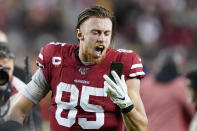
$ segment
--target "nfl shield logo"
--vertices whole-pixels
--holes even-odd
[[[80,67],[79,70],[79,72],[82,74],[80,75],[85,75],[89,69],[89,68],[84,67]]]

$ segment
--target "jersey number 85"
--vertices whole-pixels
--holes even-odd
[[[69,84],[61,82],[60,82],[57,87],[55,101],[57,104],[57,109],[55,115],[56,121],[57,119],[58,124],[67,127],[71,127],[76,121],[76,116],[78,111],[75,107],[77,106],[78,102],[79,91],[75,85],[73,84]],[[102,106],[91,104],[87,103],[89,102],[89,97],[90,95],[97,96],[102,96],[106,97],[108,95],[104,93],[104,89],[102,88],[98,88],[87,86],[82,86],[82,88],[80,100],[80,105],[83,110],[87,112],[95,112],[96,114],[96,120],[94,121],[88,121],[87,118],[78,118],[78,124],[84,129],[97,129],[101,128],[104,124],[104,110]],[[72,95],[70,95],[70,100],[69,102],[65,102],[61,100],[63,93],[64,92],[68,92]],[[69,110],[67,118],[62,117],[61,114],[63,110]]]

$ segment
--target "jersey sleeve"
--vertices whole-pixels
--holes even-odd
[[[123,72],[125,75],[125,77],[126,79],[137,78],[141,79],[145,77],[145,74],[143,70],[143,66],[142,61],[138,54],[137,54],[134,52],[124,52],[123,54],[122,52],[121,61],[123,62],[124,66]]]
[[[49,62],[50,56],[50,51],[52,54],[53,48],[52,50],[52,45],[50,44],[49,44],[45,45],[45,46],[41,48],[39,55],[38,55],[36,63],[37,65],[38,66],[43,69],[44,68],[48,68],[48,64],[47,63]]]
[[[50,56],[49,52],[52,52],[51,49],[52,48],[50,44],[48,44],[43,47],[42,48],[37,58],[36,64],[42,71],[47,82],[49,82],[49,76],[50,64],[49,66],[50,60]]]
[[[27,85],[24,89],[22,93],[23,95],[36,104],[38,104],[38,103],[42,98],[46,96],[46,95],[49,91],[50,90],[49,86],[46,81],[44,77],[43,73],[41,69],[38,69],[34,75],[33,75],[32,79]]]

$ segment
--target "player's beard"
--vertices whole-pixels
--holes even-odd
[[[98,58],[95,58],[92,53],[91,53],[87,51],[86,51],[84,55],[84,57],[86,61],[91,63],[94,64],[100,64],[102,61],[106,56],[106,52],[103,52],[102,56]]]

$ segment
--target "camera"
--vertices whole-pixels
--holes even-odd
[[[7,70],[1,65],[0,66],[0,86],[5,85],[7,82],[8,84],[9,79],[9,75]]]

